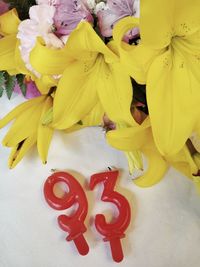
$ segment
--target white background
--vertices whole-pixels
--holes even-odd
[[[172,169],[167,174],[159,184],[149,189],[142,189],[134,186],[128,173],[126,161],[122,153],[111,148],[106,144],[103,132],[98,128],[90,128],[71,134],[63,134],[56,132],[50,150],[48,164],[43,166],[37,155],[36,149],[31,150],[24,160],[13,170],[9,170],[7,166],[7,160],[9,153],[9,149],[0,147],[0,267],[54,267],[89,266],[102,267],[106,266],[143,267],[200,267],[200,197],[196,195],[192,182]],[[85,235],[90,247],[89,255],[83,257],[78,255],[72,243],[67,243],[64,238],[68,235],[57,226],[57,216],[63,213],[52,209],[47,205],[43,197],[43,185],[46,179],[51,173],[52,168],[67,170],[74,175],[84,187],[89,203],[89,211],[86,221],[88,230]],[[106,170],[109,165],[119,168],[121,172],[116,189],[127,197],[131,205],[132,213],[132,221],[126,233],[126,238],[122,240],[124,255],[124,260],[118,264],[112,261],[108,244],[103,242],[101,237],[96,231],[93,225],[93,217],[97,212],[105,213],[110,220],[115,209],[111,204],[100,202],[101,188],[97,187],[92,193],[85,187],[92,174]],[[0,99],[1,117],[23,99],[15,96],[10,102],[4,98]],[[6,132],[6,129],[1,129],[0,134],[1,141]]]

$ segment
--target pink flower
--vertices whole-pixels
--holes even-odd
[[[38,89],[35,83],[35,81],[34,83],[31,79],[30,81],[26,81],[26,93],[25,98],[29,99],[34,98],[41,95],[41,94]],[[17,94],[22,94],[21,90],[17,82],[16,83],[14,88],[14,92],[19,93]]]
[[[52,31],[52,27],[54,23],[53,19],[56,9],[54,6],[50,6],[45,4],[37,5],[32,6],[29,10],[29,15],[30,19],[23,20],[20,24],[18,28],[18,32],[17,37],[20,41],[19,49],[23,60],[27,69],[33,73],[36,77],[40,78],[41,75],[32,67],[30,60],[30,54],[32,50],[35,46],[37,38],[42,37],[48,47],[61,48],[65,45]]]
[[[0,15],[1,15],[8,11],[9,9],[9,4],[5,3],[4,1],[0,0]]]
[[[93,18],[87,7],[84,2],[85,1],[77,0],[58,0],[55,2],[57,2],[55,6],[56,7],[56,11],[54,17],[54,21],[56,29],[56,33],[59,35],[68,35],[72,32],[71,31],[75,29],[79,22],[83,20],[87,21],[91,23],[93,22]]]
[[[116,22],[117,22],[121,19],[127,16],[137,16],[139,11],[138,5],[138,1],[132,0],[107,0],[107,4],[103,7],[103,9],[98,11],[97,14],[99,26],[102,36],[107,37],[111,37],[112,35],[112,30]],[[134,28],[126,34],[125,38],[125,42],[133,38],[139,34],[139,30],[138,28]]]

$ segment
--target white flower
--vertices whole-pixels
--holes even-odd
[[[95,0],[87,0],[87,5],[90,10],[94,10],[96,5],[96,4]]]
[[[18,30],[17,38],[20,39],[20,45],[19,47],[23,61],[25,62],[27,69],[34,73],[38,77],[40,77],[40,74],[34,70],[30,63],[30,54],[35,45],[37,37],[41,36],[44,40],[47,46],[52,47],[58,48],[62,48],[64,44],[59,38],[54,35],[52,31],[53,19],[55,12],[55,7],[44,4],[32,6],[29,11],[30,19],[25,20],[20,23]],[[37,1],[40,2],[48,2],[46,1]]]
[[[100,3],[96,4],[95,10],[95,14],[96,14],[100,11],[108,9],[108,6],[103,2],[98,2]]]
[[[46,4],[47,5],[54,6],[58,4],[59,0],[36,0],[36,3],[39,5]]]
[[[141,16],[140,15],[140,0],[135,0],[134,3],[134,8],[135,12],[134,16],[137,17]]]

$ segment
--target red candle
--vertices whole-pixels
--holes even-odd
[[[44,186],[44,195],[47,202],[53,209],[59,210],[63,210],[67,209],[73,205],[77,203],[78,207],[74,213],[70,216],[64,215],[60,215],[58,218],[58,223],[61,229],[69,233],[66,239],[68,242],[73,240],[77,248],[78,252],[82,255],[86,255],[89,251],[89,247],[83,235],[83,234],[87,229],[85,225],[84,226],[84,221],[87,215],[88,209],[88,204],[87,199],[85,193],[83,189],[79,183],[73,176],[68,173],[64,172],[56,172],[47,179]],[[69,192],[65,194],[61,199],[55,195],[53,190],[56,183],[61,183],[59,182],[63,182],[69,187]]]
[[[119,262],[123,260],[123,252],[120,239],[125,237],[125,231],[130,223],[131,215],[131,211],[130,206],[126,198],[122,195],[115,191],[114,190],[118,175],[118,171],[110,171],[108,172],[98,173],[91,176],[90,185],[90,189],[93,190],[95,186],[99,183],[103,182],[104,186],[104,190],[100,200],[107,202],[111,202],[117,206],[119,212],[118,216],[113,223],[106,223],[105,216],[101,214],[97,214],[95,218],[95,225],[97,230],[100,234],[104,236],[104,241],[109,241],[111,249],[112,256],[114,261]]]

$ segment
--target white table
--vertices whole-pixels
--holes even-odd
[[[89,211],[86,221],[88,230],[85,235],[90,247],[89,255],[82,257],[77,254],[73,244],[65,241],[67,234],[60,229],[57,224],[57,215],[64,213],[51,209],[45,202],[43,196],[43,183],[51,173],[51,169],[67,170],[77,178],[83,186],[89,180],[91,175],[104,170],[110,165],[121,169],[121,176],[118,181],[117,190],[125,195],[131,204],[132,214],[132,222],[127,231],[127,237],[122,242],[125,258],[118,266],[131,267],[200,267],[200,197],[196,195],[192,182],[177,172],[171,169],[159,184],[149,189],[142,189],[135,186],[132,182],[128,173],[126,161],[122,153],[111,148],[106,144],[103,132],[98,128],[91,128],[70,134],[64,134],[56,132],[51,146],[47,165],[42,165],[35,149],[31,150],[23,161],[13,170],[9,170],[6,163],[9,153],[9,149],[0,146],[1,159],[0,164],[0,267],[51,267],[92,266],[98,267],[111,266],[116,266],[110,255],[109,245],[103,242],[101,237],[96,231],[90,219],[98,212],[105,213],[109,219],[116,211],[113,205],[101,202],[100,197],[102,189],[96,188],[93,192],[86,190],[86,194],[89,201]],[[1,117],[23,99],[16,95],[9,103],[3,96],[0,100]],[[1,141],[6,132],[6,129],[1,129],[0,134]]]

